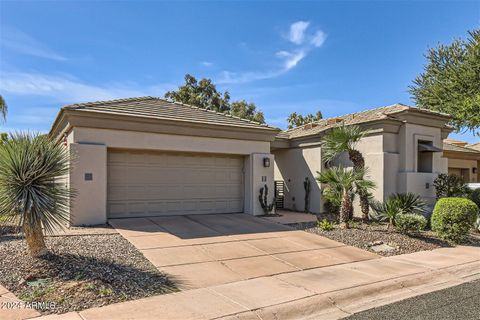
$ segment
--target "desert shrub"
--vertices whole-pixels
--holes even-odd
[[[371,218],[378,221],[388,221],[390,227],[396,225],[396,219],[398,215],[405,214],[421,214],[425,213],[426,209],[426,204],[421,200],[420,196],[416,195],[412,193],[399,193],[391,195],[384,203],[375,200],[371,201],[371,207],[373,211]]]
[[[334,223],[327,220],[328,219],[323,219],[323,220],[318,222],[318,226],[321,230],[326,231],[330,231],[334,229]]]
[[[458,243],[465,239],[476,220],[479,210],[475,203],[468,199],[462,198],[442,198],[437,201],[431,219],[432,230],[436,232],[439,237],[446,240]]]
[[[401,214],[396,216],[395,223],[395,227],[399,232],[403,233],[407,233],[418,232],[425,229],[427,225],[427,220],[423,215],[417,214],[407,213],[409,214]]]
[[[469,189],[462,178],[454,175],[443,174],[439,174],[439,175],[434,181],[434,185],[436,193],[436,198],[439,199],[445,197],[466,197],[469,193]]]

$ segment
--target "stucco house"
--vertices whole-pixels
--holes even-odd
[[[448,174],[462,177],[466,183],[475,183],[480,182],[480,174],[479,170],[480,164],[480,143],[470,145],[464,141],[449,139],[445,139],[443,142],[443,157],[447,159],[448,167]]]
[[[319,121],[286,131],[227,115],[153,97],[136,98],[69,105],[61,108],[49,134],[65,144],[71,154],[72,170],[66,181],[78,193],[71,205],[71,224],[76,225],[105,223],[109,218],[167,215],[245,212],[254,215],[264,214],[258,199],[260,187],[269,186],[269,200],[273,200],[275,185],[283,187],[284,208],[304,211],[304,181],[307,176],[311,181],[310,212],[322,212],[321,186],[315,180],[316,172],[324,169],[321,145],[323,136],[334,126],[356,124],[369,132],[358,145],[370,170],[370,177],[378,184],[373,196],[380,200],[395,192],[415,192],[430,202],[434,202],[433,181],[438,174],[448,170],[447,159],[442,157],[442,142],[452,130],[447,125],[448,115],[398,104]],[[346,166],[350,165],[345,156],[337,161]]]

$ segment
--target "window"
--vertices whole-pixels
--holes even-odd
[[[433,152],[436,152],[437,147],[436,149],[433,145],[433,142],[429,141],[418,140],[417,153],[417,171],[420,172],[425,172],[430,173],[432,172],[433,164]]]

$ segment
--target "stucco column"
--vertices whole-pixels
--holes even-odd
[[[70,213],[70,222],[73,226],[103,224],[107,221],[106,207],[107,191],[107,149],[106,145],[90,144],[72,143],[70,146],[71,166],[70,181],[70,186],[74,191],[77,194],[71,204]]]
[[[273,201],[274,195],[274,155],[267,153],[253,153],[245,158],[245,212],[254,215],[262,215],[264,212],[258,199],[259,193],[261,188],[267,185],[268,189],[268,201],[269,205]],[[266,162],[269,162],[269,167],[265,166]],[[268,161],[264,160],[268,158]]]

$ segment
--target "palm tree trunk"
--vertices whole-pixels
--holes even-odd
[[[362,193],[361,195],[360,193],[360,203],[362,214],[362,218],[365,222],[369,220],[369,199],[368,194],[366,194]]]
[[[350,150],[349,153],[349,157],[350,161],[352,161],[354,169],[355,170],[359,170],[364,168],[365,166],[365,161],[362,154],[357,150]],[[362,214],[362,218],[365,222],[369,220],[369,203],[368,194],[363,194],[363,193],[359,195],[360,197],[360,203]]]
[[[28,249],[31,256],[36,257],[42,256],[47,253],[47,249],[45,244],[44,237],[41,225],[39,221],[37,222],[31,222],[33,223],[24,222],[23,227],[27,244]]]
[[[342,198],[342,203],[340,213],[340,228],[344,229],[348,229],[349,227],[348,223],[349,219],[349,216],[351,209],[352,206],[349,192],[344,190]]]

